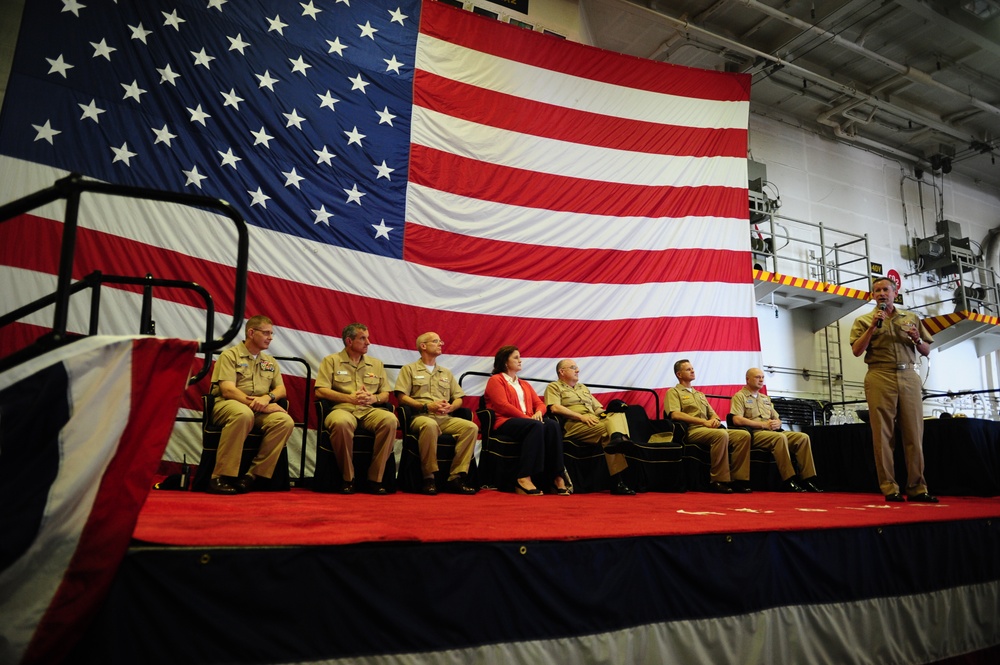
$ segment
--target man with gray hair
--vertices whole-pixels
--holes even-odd
[[[401,367],[394,389],[399,403],[415,410],[410,427],[418,442],[423,478],[422,493],[435,496],[438,490],[435,476],[438,471],[437,440],[441,433],[451,434],[456,440],[455,452],[445,487],[450,492],[468,495],[475,494],[476,490],[466,481],[478,432],[478,426],[470,420],[451,416],[452,412],[461,407],[464,393],[451,371],[436,362],[443,351],[444,342],[436,332],[427,332],[417,338],[416,347],[420,354],[420,360]]]
[[[563,359],[557,363],[558,380],[547,384],[544,401],[552,413],[565,418],[564,431],[565,438],[601,446],[612,480],[611,493],[617,495],[635,495],[635,491],[624,482],[623,473],[628,465],[623,453],[624,446],[628,444],[628,425],[624,413],[609,413],[591,393],[587,386],[579,382],[580,370],[575,360]]]
[[[294,430],[294,420],[276,401],[287,396],[277,361],[265,352],[273,339],[273,322],[265,315],[255,315],[246,322],[244,341],[223,351],[215,364],[212,377],[212,392],[215,397],[212,419],[222,426],[216,461],[207,489],[211,494],[230,495],[250,491],[261,481],[271,478],[283,449]],[[262,442],[246,474],[237,479],[245,440],[256,425],[264,431]]]
[[[393,450],[398,421],[393,413],[373,406],[389,401],[390,395],[389,382],[382,361],[366,355],[370,344],[368,327],[360,323],[354,323],[345,327],[342,333],[345,348],[340,353],[332,354],[323,359],[315,385],[314,397],[331,401],[334,405],[325,420],[333,451],[342,475],[341,493],[354,494],[353,437],[358,424],[375,434],[375,443],[371,463],[366,473],[371,494],[384,495],[388,493],[382,483],[386,463]]]

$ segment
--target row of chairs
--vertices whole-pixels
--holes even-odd
[[[395,492],[398,486],[405,491],[418,491],[422,480],[419,451],[416,438],[409,434],[409,424],[413,414],[409,406],[382,405],[396,413],[404,433],[402,454],[399,473],[397,474],[395,456],[390,456],[387,462],[384,477],[384,485],[388,491]],[[341,477],[324,422],[333,404],[327,400],[316,400],[314,404],[318,418],[317,452],[312,487],[318,491],[334,491],[339,488]],[[222,428],[212,420],[215,396],[206,393],[203,397],[203,407],[201,423],[203,448],[200,462],[192,484],[192,490],[201,491],[206,488],[215,465]],[[374,434],[360,427],[355,432],[354,463],[356,469],[368,469],[374,449]],[[272,480],[261,489],[275,491],[286,490],[290,487],[287,447],[282,452]],[[255,427],[245,441],[239,474],[247,472],[262,439],[262,432]],[[454,456],[455,441],[451,435],[442,435],[438,442],[438,459],[442,469],[448,469]],[[357,474],[358,490],[367,490],[365,474]],[[461,416],[463,410],[471,420],[471,410],[464,409],[457,413]],[[287,400],[279,400],[279,404],[287,409]]]
[[[625,481],[637,491],[683,492],[687,490],[706,491],[709,483],[710,453],[708,447],[687,441],[685,425],[666,419],[649,420],[644,407],[631,404],[625,412],[633,444],[625,453],[628,463]],[[477,487],[512,490],[520,451],[520,442],[497,434],[494,430],[495,415],[481,399],[475,414],[480,426],[482,442],[478,465],[474,459],[470,468],[470,483]],[[419,449],[409,427],[413,414],[409,406],[384,405],[399,417],[403,445],[397,473],[395,456],[389,456],[382,482],[388,491],[418,492],[422,484]],[[565,463],[576,492],[597,492],[609,489],[612,482],[600,447],[566,438],[564,442]],[[312,488],[317,491],[337,491],[341,477],[324,423],[333,403],[317,399],[314,403],[318,420],[317,450]],[[202,431],[204,448],[192,488],[201,491],[207,486],[216,457],[221,428],[212,422],[213,395],[204,395],[203,401]],[[781,482],[773,457],[768,451],[753,449],[751,453],[751,488],[760,491],[779,490]],[[374,434],[359,427],[355,433],[354,466],[359,471],[368,468],[374,448]],[[455,440],[450,434],[442,434],[438,442],[439,486],[443,485],[455,453]],[[267,490],[287,489],[290,485],[286,449]],[[248,468],[260,443],[260,433],[254,430],[244,447],[241,474]],[[356,479],[359,490],[365,491],[366,474],[359,472]],[[455,416],[472,419],[471,409],[459,409]]]
[[[706,445],[699,445],[686,440],[686,428],[683,423],[676,422],[674,426],[675,438],[683,444],[684,454],[685,482],[687,489],[695,491],[707,491],[709,482],[710,462],[710,451]],[[771,400],[785,427],[796,430],[815,425],[821,422],[822,407],[818,403],[803,399],[775,397]],[[771,452],[762,449],[750,448],[750,487],[755,491],[779,491],[782,487],[783,483],[774,458]],[[755,430],[735,426],[730,413],[726,419],[728,429],[744,429],[750,433],[752,443]]]

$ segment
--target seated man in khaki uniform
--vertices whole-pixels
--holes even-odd
[[[815,482],[816,474],[809,435],[801,432],[782,431],[782,422],[770,399],[760,392],[764,384],[764,372],[758,368],[752,368],[746,371],[746,385],[731,398],[730,412],[734,425],[752,429],[752,447],[768,450],[773,454],[786,490],[796,492],[822,492]],[[794,454],[800,471],[798,483],[789,452]]]
[[[552,414],[565,417],[564,436],[571,439],[602,446],[612,482],[611,493],[617,495],[635,495],[635,491],[628,487],[622,475],[627,463],[622,452],[624,444],[628,442],[628,426],[624,413],[608,413],[584,384],[579,383],[579,369],[575,360],[565,359],[557,363],[558,380],[548,384],[544,399]]]
[[[693,442],[704,442],[710,445],[711,465],[709,490],[716,493],[749,492],[749,456],[750,434],[742,430],[726,430],[704,394],[690,387],[696,375],[694,369],[687,358],[674,363],[674,371],[679,383],[667,391],[665,401],[665,410],[669,418],[687,425],[687,439]]]
[[[381,495],[389,493],[381,483],[386,463],[393,450],[398,421],[394,413],[372,406],[389,401],[390,394],[389,383],[382,361],[366,355],[370,342],[367,325],[354,322],[343,329],[342,337],[346,348],[340,352],[323,358],[315,385],[314,393],[317,399],[325,399],[335,403],[324,423],[330,433],[331,445],[342,475],[341,493],[350,494],[354,492],[353,439],[356,428],[359,424],[376,435],[371,464],[367,472],[370,493]]]
[[[208,493],[229,495],[251,491],[258,479],[269,479],[273,474],[282,450],[294,429],[294,420],[276,401],[287,396],[277,361],[265,352],[273,338],[273,323],[267,316],[257,315],[247,320],[244,341],[223,351],[215,364],[212,379],[212,391],[215,396],[212,419],[222,426],[216,461],[207,489]],[[245,440],[255,425],[264,431],[263,440],[246,474],[237,479]]]
[[[415,414],[410,425],[412,432],[417,438],[423,476],[422,494],[436,495],[438,490],[434,474],[438,471],[437,442],[441,433],[451,434],[456,439],[455,453],[449,472],[445,489],[451,492],[468,495],[475,494],[477,490],[468,483],[468,473],[478,433],[478,426],[472,421],[448,415],[462,406],[463,391],[451,371],[436,362],[442,353],[444,343],[436,332],[427,332],[417,337],[416,346],[422,358],[401,368],[394,388],[399,403],[414,408]]]

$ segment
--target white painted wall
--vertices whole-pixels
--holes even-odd
[[[782,215],[868,235],[871,259],[903,275],[904,307],[951,299],[953,285],[930,283],[925,274],[916,274],[909,250],[911,239],[934,235],[939,206],[944,218],[960,223],[962,235],[981,245],[989,230],[1000,225],[1000,194],[952,174],[941,178],[925,174],[919,186],[911,169],[894,161],[794,128],[773,119],[753,116],[750,123],[750,154],[753,160],[767,165],[767,178],[780,191]],[[800,311],[776,310],[761,306],[758,313],[764,363],[784,368],[809,369],[813,375],[826,371],[826,357],[822,335],[813,335],[807,314]],[[990,389],[996,387],[996,353],[979,360],[970,340],[944,351],[933,351],[921,372],[927,389],[938,392]],[[830,387],[820,378],[779,371],[766,375],[770,393],[825,399]],[[841,319],[843,369],[847,399],[863,398],[864,363],[853,356],[847,343],[852,320],[867,307]],[[929,307],[926,314],[934,315],[952,312],[955,307],[949,302]],[[971,397],[962,400],[968,415],[973,415]],[[927,412],[928,416],[942,404],[930,403]]]

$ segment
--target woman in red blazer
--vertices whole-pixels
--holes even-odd
[[[522,363],[518,348],[514,346],[504,346],[496,353],[492,375],[485,388],[485,402],[487,407],[496,413],[495,431],[500,434],[522,440],[522,451],[514,492],[526,495],[541,495],[544,491],[536,486],[532,476],[544,479],[546,486],[551,478],[552,493],[567,496],[570,492],[566,478],[563,460],[562,429],[555,419],[545,417],[546,407],[530,384],[517,378],[517,373],[521,371]]]

